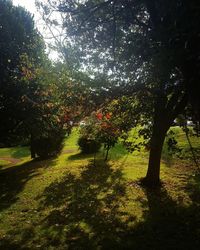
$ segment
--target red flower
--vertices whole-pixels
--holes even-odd
[[[69,119],[68,115],[65,114],[62,118],[63,122],[67,122]]]
[[[104,116],[108,119],[112,118],[111,117],[111,114],[109,113],[108,113]]]
[[[102,120],[103,116],[102,113],[97,113],[96,116],[98,120]]]

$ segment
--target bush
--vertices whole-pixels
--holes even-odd
[[[80,137],[78,141],[78,144],[80,148],[82,153],[89,154],[98,152],[101,147],[101,143],[99,141],[91,139],[89,139],[85,137]]]
[[[31,150],[32,158],[35,158],[36,155],[41,158],[47,158],[52,156],[56,156],[62,149],[63,145],[64,133],[58,134],[57,133],[52,135],[52,134],[47,137],[48,136],[42,136],[33,140],[31,147]]]

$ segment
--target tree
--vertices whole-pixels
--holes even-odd
[[[32,159],[37,156],[44,157],[55,155],[61,148],[64,135],[63,122],[61,121],[62,113],[62,105],[58,100],[59,94],[55,83],[57,80],[54,73],[52,64],[48,59],[46,54],[44,41],[34,25],[33,18],[27,11],[20,7],[14,7],[11,1],[0,1],[0,7],[1,11],[0,20],[0,46],[1,50],[0,63],[0,85],[1,89],[0,100],[0,115],[1,119],[0,130],[0,144],[6,146],[18,145],[23,142],[30,145]]]
[[[0,7],[1,11],[0,18],[0,48],[1,52],[0,57],[0,87],[1,91],[0,98],[0,115],[1,119],[0,130],[0,144],[6,144],[11,143],[11,142],[16,130],[20,127],[26,117],[27,113],[24,106],[23,97],[25,96],[37,100],[38,96],[37,92],[40,88],[34,77],[37,68],[40,68],[46,58],[44,51],[45,47],[43,40],[37,30],[35,29],[33,19],[31,15],[21,7],[14,7],[11,1],[7,0],[4,1],[0,0]]]
[[[107,95],[119,96],[119,92],[123,95],[131,94],[146,101],[141,104],[139,109],[140,115],[136,121],[143,124],[145,120],[151,129],[150,135],[151,139],[149,163],[147,172],[146,181],[153,184],[159,183],[160,163],[163,142],[166,134],[174,119],[183,111],[187,104],[189,99],[196,114],[198,114],[199,108],[199,94],[196,94],[198,87],[197,81],[199,73],[198,53],[199,49],[199,18],[198,11],[200,3],[196,0],[190,1],[183,0],[179,1],[150,0],[136,1],[108,0],[97,1],[93,0],[81,1],[49,1],[49,5],[46,5],[46,9],[55,9],[63,14],[64,18],[63,23],[67,36],[65,47],[72,47],[77,50],[78,59],[80,63],[86,65],[95,72],[106,73],[110,81],[106,87]]]

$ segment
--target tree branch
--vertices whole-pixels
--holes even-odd
[[[185,108],[188,102],[188,97],[186,93],[184,94],[183,95],[181,99],[177,104],[173,110],[171,114],[171,117],[173,121]]]

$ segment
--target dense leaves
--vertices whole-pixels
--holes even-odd
[[[0,46],[1,50],[0,61],[0,85],[1,89],[0,98],[0,115],[1,119],[0,132],[0,141],[1,145],[7,146],[23,144],[30,144],[32,157],[41,156],[49,156],[58,152],[61,147],[64,134],[63,125],[60,119],[61,115],[61,103],[57,101],[59,96],[56,84],[54,84],[56,81],[52,71],[53,66],[46,56],[44,42],[34,25],[33,19],[31,15],[21,7],[14,7],[11,1],[0,1],[0,8],[1,12],[0,19]]]
[[[0,115],[1,119],[0,132],[1,143],[11,143],[13,134],[18,134],[16,132],[23,122],[26,116],[30,111],[29,107],[24,103],[25,98],[30,99],[29,106],[37,100],[38,96],[37,92],[39,91],[40,87],[36,80],[35,75],[37,70],[42,64],[44,60],[44,43],[40,35],[34,27],[34,23],[31,15],[22,8],[13,6],[11,2],[7,0],[5,1],[0,1],[0,48],[1,52],[0,57],[0,86],[1,90],[0,97]]]
[[[115,118],[114,118],[112,113],[105,110],[98,110],[97,112],[93,112],[89,117],[86,117],[82,125],[81,126],[80,132],[81,136],[79,140],[79,145],[83,153],[84,152],[89,151],[86,153],[97,152],[99,149],[101,144],[103,144],[106,152],[105,161],[108,157],[108,153],[111,147],[113,147],[116,143],[121,134],[120,127],[118,123],[117,125]],[[93,148],[93,151],[89,150]]]

